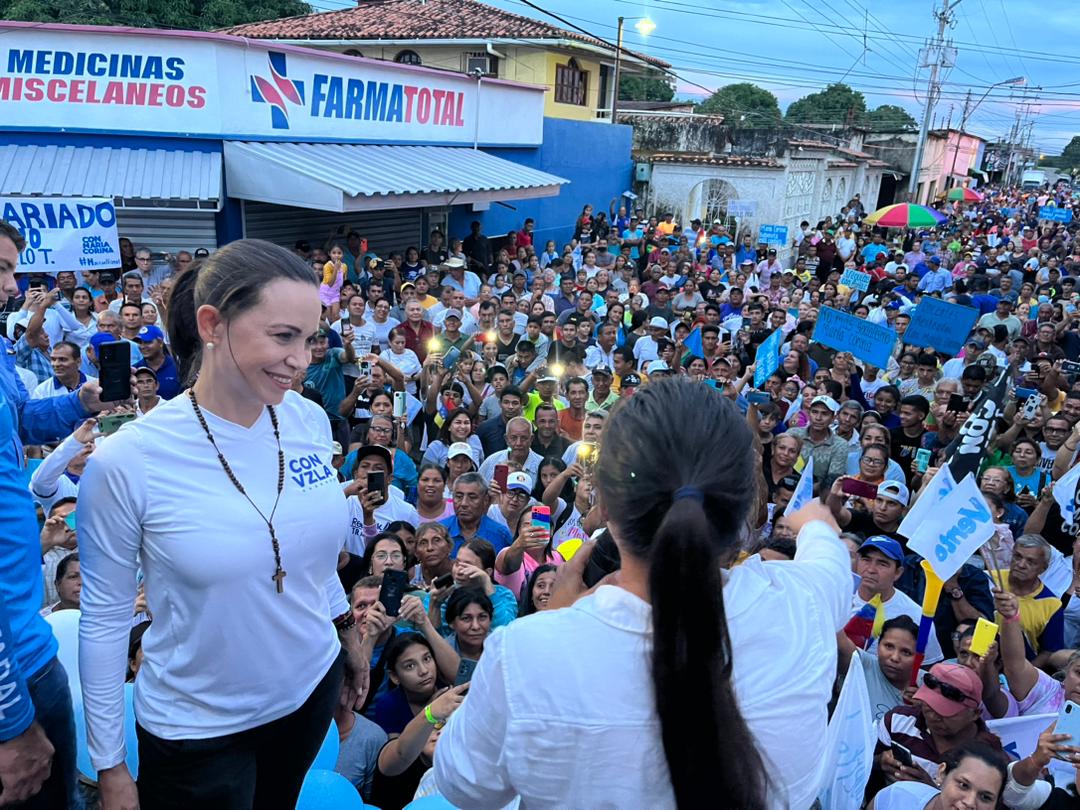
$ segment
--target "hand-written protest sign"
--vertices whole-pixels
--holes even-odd
[[[726,210],[727,215],[731,217],[740,217],[753,216],[756,212],[758,203],[754,200],[731,200],[727,203]]]
[[[100,198],[46,198],[4,197],[2,218],[16,227],[28,243],[20,255],[19,272],[53,273],[67,271],[119,268],[121,264],[114,206],[112,200]]]
[[[955,354],[959,352],[979,316],[979,310],[973,308],[950,303],[924,295],[916,307],[910,323],[904,334],[903,340],[906,344],[922,347],[932,347],[936,350],[950,354]]]
[[[1044,206],[1039,209],[1038,215],[1038,219],[1064,223],[1067,224],[1072,222],[1073,214],[1072,209],[1056,207]]]
[[[847,269],[842,273],[839,284],[845,286],[865,292],[868,288],[872,277],[867,273],[852,269]]]
[[[773,245],[786,245],[788,238],[788,227],[779,225],[762,225],[759,229],[758,242]]]
[[[783,340],[783,329],[777,329],[758,347],[755,358],[754,388],[760,388],[772,373],[778,369],[780,361],[779,353]]]
[[[908,543],[909,549],[923,556],[942,580],[947,580],[960,570],[962,566],[995,532],[994,519],[972,475],[968,475],[944,499],[937,502],[930,518],[920,525]]]
[[[838,350],[850,352],[856,357],[879,368],[886,367],[897,337],[895,332],[888,327],[873,323],[839,311],[830,307],[822,307],[813,334],[813,340]]]

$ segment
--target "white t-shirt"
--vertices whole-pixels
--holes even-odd
[[[358,360],[364,355],[370,353],[377,340],[375,326],[369,318],[361,325],[351,324],[354,334],[352,344]],[[353,364],[345,368],[347,376],[356,376],[358,372]],[[331,325],[331,329],[341,335],[341,320],[336,320]],[[366,345],[367,351],[364,351]]]
[[[405,375],[418,375],[423,368],[415,352],[406,348],[402,353],[398,354],[391,350],[380,353],[380,357],[394,366]],[[417,396],[417,383],[414,379],[406,384],[406,389],[412,396]]]
[[[372,326],[373,331],[381,352],[386,352],[389,347],[389,333],[402,322],[397,319],[392,317],[388,317],[386,322],[380,323],[372,319],[367,320]]]
[[[434,767],[439,790],[456,807],[498,807],[520,794],[523,806],[674,808],[648,662],[652,639],[651,606],[622,588],[605,585],[563,610],[542,612],[511,623],[489,635],[467,699],[449,719],[435,757]],[[725,574],[724,601],[734,657],[732,681],[740,710],[765,760],[774,763],[768,808],[808,808],[816,798],[818,768],[825,751],[828,702],[836,672],[836,634],[847,618],[851,582],[850,557],[834,531],[817,521],[802,528],[794,561],[765,562],[754,556]],[[799,717],[798,733],[792,733],[792,717]],[[551,644],[551,639],[573,639],[573,643]],[[778,709],[778,694],[784,694],[782,710]]]
[[[387,500],[374,511],[374,519],[379,532],[385,531],[388,525],[399,520],[409,522],[415,529],[422,521],[415,508],[406,501],[400,491],[394,486],[387,486]],[[349,496],[347,500],[349,514],[348,521],[349,528],[344,549],[358,556],[363,554],[366,546],[363,532],[364,520],[363,509],[357,496]]]
[[[153,622],[143,639],[145,660],[135,687],[135,711],[142,727],[162,739],[200,739],[237,733],[279,719],[300,707],[337,658],[341,648],[331,620],[349,609],[335,566],[343,544],[348,510],[331,461],[331,436],[320,407],[289,390],[276,410],[286,467],[284,486],[273,521],[279,539],[282,567],[287,573],[282,594],[275,589],[273,552],[266,523],[229,481],[196,418],[188,395],[169,400],[100,443],[80,480],[79,543],[83,580],[80,631],[80,663],[90,754],[98,771],[125,760],[123,682],[138,570],[141,566]],[[249,429],[202,410],[220,450],[248,494],[265,516],[271,513],[278,490],[278,449],[266,409]]]
[[[494,475],[494,467],[499,464],[506,463],[510,451],[506,449],[494,453],[487,457],[480,467],[479,472],[487,482],[491,481]],[[530,449],[528,457],[522,468],[535,480],[538,475],[539,466],[543,460],[543,456]]]
[[[30,399],[44,399],[65,396],[72,392],[65,385],[58,383],[57,377],[53,376],[38,384],[29,394]],[[93,377],[87,376],[85,380],[86,383],[96,383],[97,379]],[[76,390],[84,383],[80,383]]]

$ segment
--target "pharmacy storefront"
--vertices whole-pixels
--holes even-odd
[[[290,247],[298,238],[318,242],[356,228],[378,252],[421,242],[427,228],[445,223],[453,206],[480,211],[494,204],[558,194],[564,178],[522,164],[535,161],[543,134],[543,88],[209,33],[1,22],[0,55],[0,197],[60,197],[113,198],[119,235],[161,251],[213,247],[243,236],[265,238]]]

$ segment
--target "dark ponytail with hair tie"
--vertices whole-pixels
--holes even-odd
[[[732,683],[733,655],[725,611],[721,565],[737,553],[739,533],[756,498],[750,429],[733,404],[709,387],[676,378],[652,383],[617,408],[606,426],[596,470],[597,487],[622,551],[648,563],[653,632],[651,669],[662,740],[677,806],[689,807],[708,795],[722,795],[724,806],[755,809],[766,806],[768,779],[760,753],[739,708]],[[671,432],[666,426],[692,423],[695,429]]]
[[[231,243],[194,262],[176,276],[167,301],[167,327],[171,352],[178,361],[181,383],[187,385],[194,383],[202,360],[203,344],[199,335],[196,313],[202,305],[214,306],[225,319],[239,315],[258,304],[264,288],[274,281],[295,281],[314,286],[319,286],[309,268],[300,257],[284,248],[264,240],[242,239]]]

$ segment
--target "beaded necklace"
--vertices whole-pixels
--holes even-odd
[[[247,494],[218,447],[197,401],[194,389],[190,388],[188,392],[195,414],[206,436],[216,453],[219,462],[230,481],[255,510],[268,526],[275,560],[275,573],[271,578],[276,584],[277,593],[283,593],[283,581],[287,573],[282,566],[279,542],[272,522],[284,487],[285,473],[285,461],[280,439],[279,425],[274,408],[267,405],[277,445],[279,472],[276,497],[273,508],[268,519]]]

